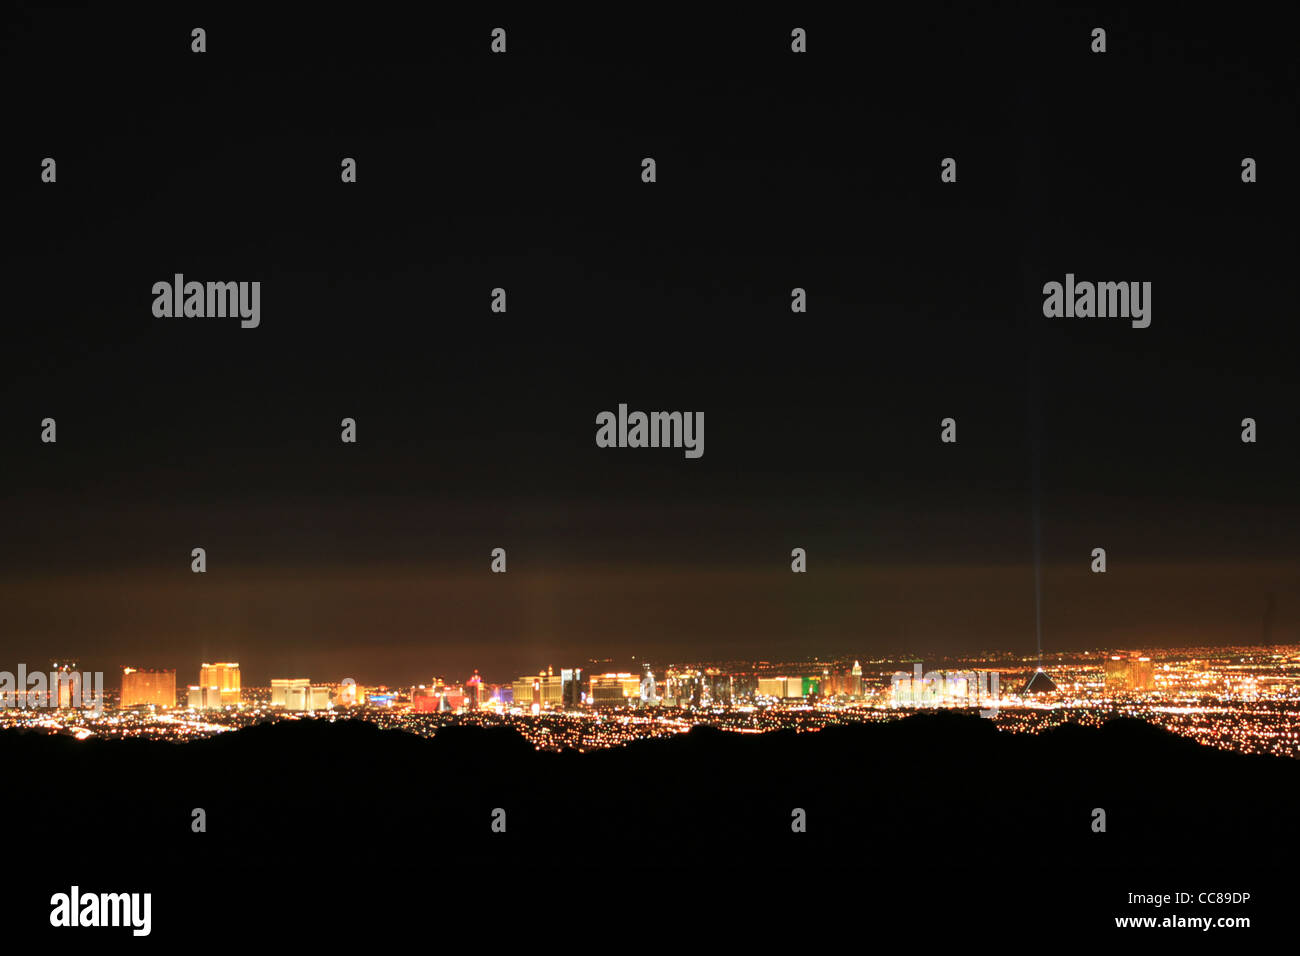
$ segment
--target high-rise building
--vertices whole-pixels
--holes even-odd
[[[322,685],[295,684],[285,689],[285,705],[286,710],[298,712],[309,712],[328,709],[330,705],[330,687]]]
[[[1134,691],[1155,691],[1154,664],[1149,657],[1142,656],[1130,662],[1130,678],[1131,686]]]
[[[119,707],[124,708],[147,705],[159,707],[172,708],[177,705],[175,669],[141,669],[126,667],[123,670]]]
[[[291,690],[310,687],[310,678],[273,678],[271,682],[271,706],[286,707],[288,695]]]
[[[784,699],[801,699],[810,694],[817,693],[820,685],[816,678],[799,676],[800,677],[759,677],[757,691],[759,695]]]
[[[729,705],[734,702],[735,693],[731,674],[721,672],[715,668],[709,668],[704,671],[704,696],[701,700],[712,706]]]
[[[1104,684],[1107,690],[1127,690],[1128,678],[1128,661],[1119,655],[1112,655],[1103,662],[1103,674]]]
[[[731,676],[734,698],[739,699],[753,699],[757,693],[759,677],[756,672],[734,672]]]
[[[592,675],[590,686],[590,698],[593,704],[619,705],[628,703],[630,698],[640,698],[641,679],[638,675],[624,672]]]
[[[856,698],[861,696],[861,666],[856,660],[851,668],[842,663],[824,666],[820,680],[820,693],[826,697]]]
[[[222,704],[240,704],[241,686],[240,665],[236,662],[202,663],[199,684],[202,688],[214,686],[220,688]]]
[[[209,686],[189,685],[187,689],[187,704],[189,708],[205,710],[220,709],[223,705],[221,688],[215,685]]]
[[[512,686],[514,704],[527,709],[535,705],[540,709],[548,709],[563,706],[564,698],[563,691],[564,687],[562,675],[555,675],[549,666],[546,672],[533,676],[524,676],[515,680]]]
[[[585,693],[582,668],[561,668],[562,696],[563,706],[569,709],[578,709],[584,702]]]
[[[81,674],[77,668],[77,661],[62,659],[58,661],[51,661],[51,673],[53,686],[50,687],[50,703],[58,709],[71,709],[79,705],[83,692]]]
[[[666,672],[667,696],[678,706],[701,706],[704,694],[704,684],[702,672],[694,670],[678,670],[671,668]]]
[[[1106,690],[1113,692],[1142,692],[1155,690],[1154,664],[1149,657],[1132,655],[1126,658],[1116,653],[1103,662],[1103,675]]]
[[[466,704],[469,710],[477,710],[480,704],[484,702],[484,689],[480,675],[476,669],[471,678],[467,680],[464,689]]]

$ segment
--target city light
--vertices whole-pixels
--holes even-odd
[[[268,687],[242,685],[238,663],[202,664],[203,685],[189,685],[178,698],[174,669],[123,668],[120,689],[108,688],[105,708],[99,714],[71,707],[62,696],[53,707],[0,709],[0,728],[17,727],[87,738],[196,739],[272,720],[353,718],[427,737],[455,724],[512,727],[538,749],[587,751],[685,732],[700,724],[747,735],[785,729],[811,733],[829,725],[897,720],[928,709],[967,710],[988,718],[1003,733],[1037,733],[1068,723],[1097,727],[1116,717],[1139,718],[1208,746],[1242,752],[1300,757],[1300,646],[1242,647],[1134,651],[1106,649],[1059,654],[1044,662],[1011,654],[920,662],[910,659],[694,662],[642,667],[639,672],[578,667],[548,668],[494,684],[476,672],[460,683],[441,677],[406,686],[360,686],[350,679],[328,684],[305,677],[274,678]]]

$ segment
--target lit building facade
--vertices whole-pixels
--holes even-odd
[[[1125,692],[1147,692],[1155,690],[1154,663],[1149,657],[1112,655],[1103,662],[1103,674],[1105,687],[1108,692],[1120,693]]]
[[[677,706],[699,706],[702,702],[704,695],[703,673],[693,670],[681,670],[670,668],[666,674],[667,699]]]
[[[76,660],[51,661],[51,672],[54,684],[50,689],[50,700],[57,709],[71,709],[77,706],[82,699],[82,681]]]
[[[124,708],[152,705],[156,707],[173,708],[177,706],[176,677],[176,669],[141,669],[126,666],[123,670],[119,707]]]
[[[276,678],[271,680],[271,707],[288,707],[288,695],[292,691],[310,687],[310,678]]]
[[[640,699],[641,679],[638,675],[630,673],[608,673],[592,676],[590,684],[590,701],[596,705],[619,705],[628,703],[632,699]]]
[[[572,710],[580,707],[586,702],[587,692],[582,668],[562,668],[561,672],[562,692],[562,700],[565,707]]]
[[[329,709],[331,705],[330,700],[330,687],[322,685],[296,685],[285,689],[285,709],[294,712],[311,712]]]
[[[241,697],[241,686],[240,665],[236,662],[221,662],[219,663],[205,663],[201,664],[199,686],[206,688],[215,686],[220,689],[222,704],[239,704]]]
[[[446,684],[435,678],[432,685],[419,685],[411,690],[411,710],[416,713],[427,713],[446,712],[459,713],[469,709],[476,709],[477,702],[471,700],[471,693],[477,694],[480,684],[474,683],[466,686]]]
[[[189,708],[199,710],[221,709],[223,705],[221,688],[217,686],[208,686],[190,685],[187,689],[187,704]]]
[[[801,699],[811,694],[819,692],[820,683],[816,678],[803,676],[793,677],[759,677],[757,683],[757,693],[761,696],[783,699]]]
[[[555,675],[549,666],[546,672],[535,676],[525,676],[517,679],[512,683],[513,703],[526,709],[534,705],[541,709],[549,709],[562,707],[564,703],[564,684],[562,675]]]
[[[855,660],[851,668],[841,664],[824,667],[820,683],[820,692],[827,697],[858,698],[862,697],[862,670],[859,662]]]

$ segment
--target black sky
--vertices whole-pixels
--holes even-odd
[[[1300,639],[1294,348],[1296,64],[1289,32],[1256,17],[1151,16],[1026,4],[993,14],[926,5],[905,16],[808,20],[799,8],[714,21],[646,13],[632,21],[559,15],[305,16],[17,10],[5,16],[6,146],[7,323],[0,368],[0,665],[77,653],[92,664],[176,666],[187,680],[201,657],[239,657],[251,682],[291,669],[314,677],[405,680],[479,667],[497,678],[594,654],[700,657],[1033,647],[1032,456],[1039,455],[1047,648],[1237,641],[1258,637],[1267,594],[1276,594],[1275,640]],[[1153,323],[1041,317],[1041,284],[1069,272],[1087,279],[1153,282]],[[594,416],[623,402],[635,409],[705,411],[706,453],[596,448]],[[153,317],[151,285],[178,272],[199,280],[261,280],[263,323]],[[1092,547],[1108,549],[1107,576],[1086,573]],[[808,28],[809,54],[789,53],[791,27]],[[488,33],[507,27],[509,53],[489,55]],[[809,574],[789,574],[793,546],[808,548]],[[508,575],[490,575],[488,553],[508,548]],[[339,183],[341,157],[358,159],[359,183]],[[958,184],[938,182],[942,157],[958,158]],[[808,289],[808,315],[788,311],[793,286]],[[958,445],[938,442],[943,417],[958,419]],[[1108,53],[1088,52],[1092,27],[1108,28]],[[191,27],[208,29],[208,53],[189,53]],[[1241,157],[1258,159],[1259,183],[1240,183]],[[208,549],[208,574],[189,573],[192,547]],[[508,289],[509,313],[488,312],[494,286]],[[343,416],[358,420],[358,444],[338,441]],[[58,444],[38,441],[43,417],[58,419]],[[58,184],[39,183],[44,156],[58,159]],[[1259,421],[1258,444],[1238,440],[1244,416]],[[643,156],[656,157],[659,182],[639,181]]]

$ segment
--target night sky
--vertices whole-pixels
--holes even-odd
[[[246,684],[283,676],[401,683],[480,670],[490,681],[601,657],[671,660],[1034,650],[1035,501],[1040,523],[1044,650],[1259,641],[1271,595],[1273,641],[1300,641],[1300,474],[1295,357],[1296,62],[1292,33],[1269,23],[1024,5],[994,15],[920,4],[905,18],[807,19],[801,7],[716,21],[644,10],[636,21],[493,13],[423,22],[320,11],[285,22],[220,14],[5,10],[6,324],[0,359],[0,670],[75,654],[85,667],[170,666],[188,683],[202,659],[240,660]],[[633,409],[705,412],[705,453],[595,447],[595,415],[623,402]],[[1041,286],[1070,272],[1090,281],[1152,281],[1152,320],[1043,318]],[[261,327],[226,318],[154,318],[151,286],[178,273],[199,281],[262,281]],[[488,52],[492,27],[508,29],[508,54]],[[1108,29],[1108,53],[1088,52],[1092,27]],[[790,53],[792,27],[808,29],[808,54]],[[791,548],[807,548],[808,574],[790,573]],[[492,548],[508,549],[508,573],[489,573]],[[790,313],[791,288],[807,289],[808,314]],[[208,53],[190,53],[192,27],[208,30]],[[357,159],[358,183],[340,183],[341,158]],[[1092,548],[1107,549],[1107,574],[1089,573]],[[207,574],[190,573],[191,548],[207,549]],[[508,313],[488,311],[493,287],[507,289]],[[958,444],[938,441],[945,416],[957,419]],[[357,419],[358,443],[340,442],[341,418]],[[39,182],[43,157],[57,159],[58,183]],[[945,156],[958,159],[958,183],[939,182]],[[1240,182],[1244,156],[1258,160],[1259,182]],[[57,419],[58,444],[39,441],[44,417]],[[1239,440],[1245,416],[1258,420],[1258,443]],[[657,159],[658,182],[640,182],[645,156]]]

